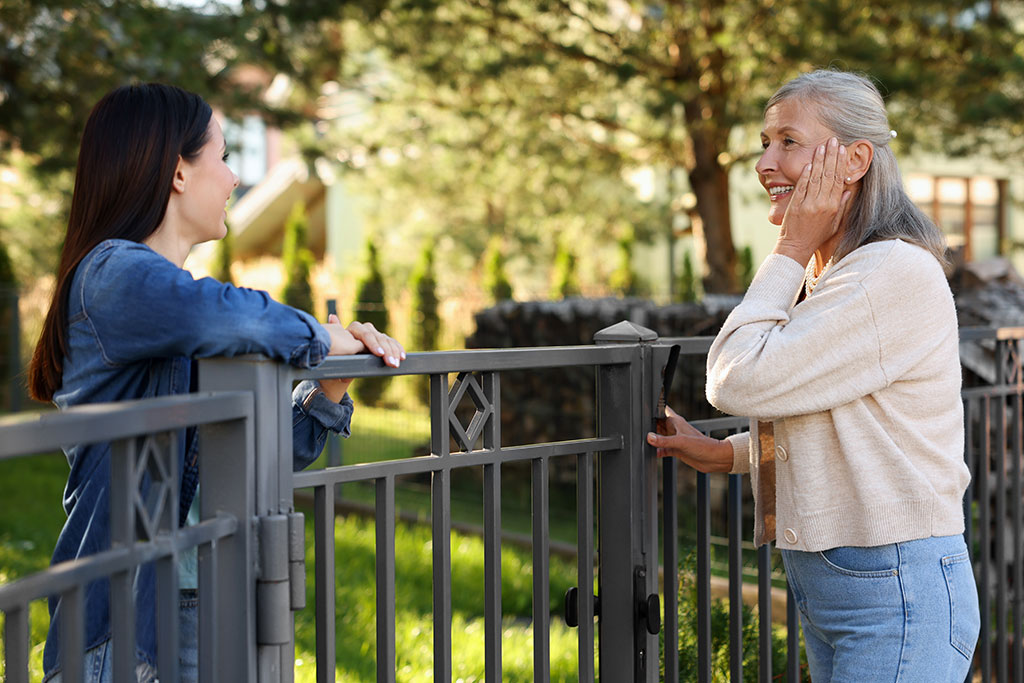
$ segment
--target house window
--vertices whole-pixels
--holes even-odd
[[[914,203],[926,213],[945,233],[950,249],[961,250],[966,261],[990,258],[1005,253],[1006,235],[1006,215],[1005,208],[1006,180],[984,176],[962,177],[909,174],[906,179],[907,191]]]

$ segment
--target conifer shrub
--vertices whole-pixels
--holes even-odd
[[[491,297],[494,303],[513,298],[513,291],[512,286],[506,274],[504,256],[502,248],[502,240],[495,236],[489,243],[484,256],[484,279],[483,283],[485,290]]]
[[[413,322],[411,332],[412,348],[416,351],[431,351],[437,349],[440,333],[439,299],[437,293],[437,285],[434,273],[434,250],[431,243],[422,251],[419,262],[411,277]],[[425,405],[429,405],[429,375],[419,375],[414,378],[416,396]]]
[[[308,247],[308,221],[305,203],[300,201],[294,204],[286,222],[282,250],[282,263],[285,270],[285,284],[281,300],[288,305],[313,315],[313,306],[312,289],[310,283],[310,273],[314,260],[312,253]]]
[[[371,323],[380,331],[386,331],[389,320],[385,297],[385,283],[380,270],[378,250],[371,238],[366,244],[366,273],[358,285],[353,314],[354,320]],[[368,405],[376,405],[380,403],[387,385],[387,378],[381,377],[359,378],[351,385],[355,400]]]

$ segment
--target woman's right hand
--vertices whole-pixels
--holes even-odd
[[[704,435],[671,409],[666,406],[666,436],[650,432],[647,436],[647,442],[658,449],[656,454],[660,457],[674,457],[701,472],[707,473],[731,471],[733,463],[733,447],[726,441],[712,438]]]
[[[836,236],[841,228],[852,193],[846,189],[844,178],[848,155],[845,147],[833,137],[816,149],[811,163],[806,165],[797,182],[783,219],[780,232],[774,252],[789,256],[805,267],[814,252]]]

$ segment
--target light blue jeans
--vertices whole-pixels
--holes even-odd
[[[963,682],[968,674],[980,627],[977,589],[964,538],[957,536],[929,538],[874,547],[839,547],[821,552],[781,551],[788,578],[799,608],[811,678],[816,683],[872,683]]]
[[[179,683],[195,683],[198,678],[197,670],[198,660],[198,602],[195,591],[182,591],[180,602]],[[107,640],[85,652],[83,657],[84,683],[113,683],[112,668],[111,641]],[[136,679],[138,683],[160,683],[155,667],[141,661],[136,667]],[[46,683],[61,683],[62,675],[58,673],[51,678]]]

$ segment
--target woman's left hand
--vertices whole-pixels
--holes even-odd
[[[804,167],[784,216],[779,237],[774,252],[789,256],[805,267],[814,252],[836,235],[842,224],[851,194],[845,187],[845,174],[847,166],[847,149],[834,137],[816,149],[812,162]]]

